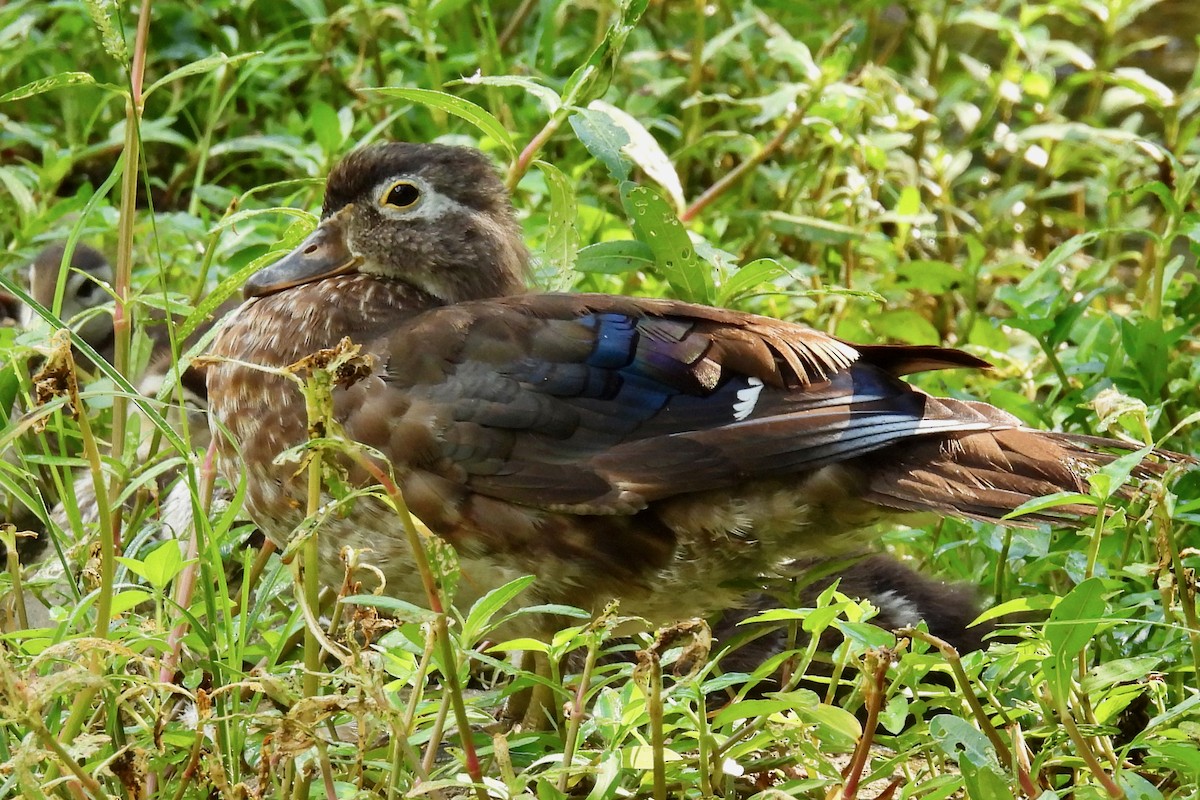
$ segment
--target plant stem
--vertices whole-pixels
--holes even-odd
[[[574,700],[570,707],[562,764],[563,770],[559,777],[557,789],[561,792],[566,792],[581,724],[585,717],[586,697],[590,682],[591,675],[596,663],[599,647],[599,636],[594,634],[589,642],[586,659]]]
[[[356,449],[350,453],[355,462],[369,473],[388,495],[403,525],[431,610],[436,613],[435,629],[443,659],[444,676],[447,682],[459,732],[460,742],[463,748],[466,768],[478,800],[489,800],[482,779],[482,772],[471,734],[470,722],[466,712],[455,666],[457,662],[450,637],[446,612],[434,579],[432,569],[420,535],[398,486],[380,467]]]
[[[680,216],[680,220],[686,224],[692,220],[702,211],[780,149],[791,134],[802,122],[814,97],[820,93],[818,87],[813,87],[807,100],[796,109],[784,125],[764,147],[728,172],[706,189]]]

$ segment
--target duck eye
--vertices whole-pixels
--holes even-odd
[[[87,280],[78,289],[77,295],[81,300],[90,302],[97,294],[100,290],[99,284],[91,280]]]
[[[420,197],[420,190],[412,183],[408,181],[397,181],[388,188],[382,198],[382,205],[389,206],[399,209],[406,209],[416,204]]]

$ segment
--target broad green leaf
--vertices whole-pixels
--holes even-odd
[[[847,752],[853,749],[863,734],[861,724],[851,712],[837,706],[822,703],[814,706],[800,706],[796,708],[797,716],[815,726],[814,733],[823,751],[838,752]]]
[[[655,749],[648,745],[634,745],[622,751],[628,768],[648,771],[654,768],[655,760]],[[668,762],[681,761],[684,757],[672,749],[664,748],[662,752],[662,760]]]
[[[1075,586],[1056,606],[1043,627],[1044,635],[1051,648],[1051,655],[1043,663],[1054,697],[1061,703],[1065,702],[1068,695],[1075,659],[1091,641],[1105,610],[1103,581],[1097,577],[1092,577]]]
[[[821,78],[821,69],[816,63],[807,45],[784,32],[779,32],[766,41],[766,50],[773,60],[789,65],[806,81],[810,83],[817,83]]]
[[[918,219],[921,209],[921,199],[920,190],[915,185],[908,185],[902,188],[894,212],[894,217],[897,223],[894,240],[898,252],[902,252],[904,247],[908,242],[911,229]]]
[[[614,180],[621,181],[629,180],[630,166],[622,150],[629,142],[628,133],[614,123],[608,116],[589,109],[577,109],[569,119],[571,125],[580,141],[591,155],[603,163]]]
[[[940,749],[961,765],[970,764],[980,767],[999,767],[999,761],[991,743],[981,731],[966,720],[946,714],[940,714],[929,721],[929,732]]]
[[[145,580],[154,588],[162,590],[174,579],[185,566],[179,543],[174,540],[168,540],[149,553],[141,560],[123,557],[118,557],[119,561]]]
[[[545,642],[536,639],[528,638],[519,638],[505,641],[498,644],[489,649],[489,652],[524,651],[528,652],[543,653],[549,652],[549,645]]]
[[[964,763],[960,765],[967,794],[971,800],[1012,800],[1015,796],[1008,782],[1002,775],[999,768],[990,765],[986,766],[980,766],[970,763]]]
[[[645,172],[647,176],[664,189],[674,203],[677,213],[682,213],[686,207],[682,185],[673,165],[666,153],[642,123],[626,112],[606,102],[596,100],[588,105],[588,110],[606,115],[615,125],[625,131],[628,141],[621,149],[624,154]]]
[[[341,128],[337,113],[330,104],[320,101],[315,101],[309,109],[309,120],[311,129],[323,152],[328,156],[332,156],[340,152],[344,143],[341,133]]]
[[[1146,447],[1139,450],[1122,455],[1093,474],[1088,476],[1089,484],[1095,494],[1102,498],[1109,498],[1128,482],[1130,475],[1135,468],[1145,460],[1153,448]]]
[[[787,711],[791,711],[804,704],[795,698],[780,698],[776,697],[768,699],[743,700],[725,707],[715,716],[712,722],[714,728],[719,728],[739,720],[766,716]],[[819,705],[819,700],[816,695],[809,692],[808,703],[814,706]]]
[[[132,610],[144,603],[149,601],[154,597],[151,593],[141,589],[128,589],[115,594],[112,601],[111,612],[114,616],[119,615]]]
[[[768,258],[761,258],[750,262],[741,267],[735,272],[719,288],[717,305],[726,306],[741,295],[750,293],[762,286],[787,273],[786,268],[776,260]]]
[[[518,156],[518,150],[510,132],[489,112],[480,106],[456,96],[435,90],[398,87],[378,87],[364,90],[412,102],[431,108],[436,108],[466,121],[505,148],[511,158]]]
[[[1175,93],[1165,84],[1147,74],[1143,69],[1130,67],[1119,67],[1112,70],[1112,79],[1115,84],[1131,90],[1142,96],[1149,106],[1159,109],[1172,106],[1176,103]]]
[[[1117,781],[1124,793],[1125,800],[1163,800],[1164,795],[1156,785],[1133,769],[1122,769],[1119,774]],[[1188,761],[1189,770],[1193,779],[1200,777],[1200,772],[1196,766],[1197,758],[1193,758]],[[1194,755],[1200,753],[1193,745],[1183,745],[1183,747],[1190,749]],[[1172,752],[1180,752],[1176,750]]]
[[[1145,746],[1146,750],[1146,762],[1149,766],[1165,762],[1173,769],[1189,772],[1200,780],[1200,748],[1197,748],[1194,742],[1181,742],[1163,741],[1157,737],[1149,738]],[[1129,771],[1123,771],[1123,775]]]
[[[546,242],[543,250],[545,273],[541,282],[546,291],[564,291],[570,288],[574,280],[575,263],[578,255],[580,235],[576,225],[577,209],[574,188],[568,178],[557,167],[539,159],[535,163],[545,177],[550,199]]]
[[[955,265],[944,261],[931,260],[900,261],[895,270],[899,285],[909,286],[934,295],[943,294],[962,285],[968,279],[963,271]],[[996,326],[990,324],[993,330]]]
[[[1054,607],[1062,599],[1056,596],[1048,595],[1036,595],[1016,598],[989,608],[979,614],[975,621],[977,623],[983,622],[1010,614],[1017,614],[1030,611],[1043,611]]]
[[[1082,297],[1067,304],[1053,313],[1052,324],[1046,334],[1046,347],[1054,347],[1063,342],[1068,340],[1073,327],[1083,315],[1094,299],[1108,290],[1107,288],[1096,288]]]
[[[472,644],[490,628],[494,617],[503,607],[514,599],[534,581],[534,576],[522,576],[490,591],[473,604],[463,624],[462,635],[465,642]]]
[[[889,698],[879,717],[880,724],[890,733],[897,734],[904,730],[911,707],[910,699],[902,693],[898,693]]]
[[[937,330],[925,316],[911,309],[896,309],[883,312],[872,318],[871,324],[876,332],[887,338],[914,345],[937,345],[940,341],[940,336]]]
[[[654,254],[658,272],[684,300],[708,305],[713,302],[715,291],[711,270],[698,256],[686,230],[669,204],[655,190],[626,181],[621,184],[622,204],[633,223],[639,239],[648,246]]]
[[[1084,693],[1089,693],[1102,690],[1123,682],[1136,682],[1145,680],[1148,674],[1157,668],[1162,662],[1162,655],[1152,654],[1126,658],[1122,658],[1099,664],[1092,668],[1083,682]]]
[[[620,274],[633,271],[654,269],[654,254],[648,246],[635,239],[602,242],[584,247],[578,252],[575,267],[577,271],[585,273]]]

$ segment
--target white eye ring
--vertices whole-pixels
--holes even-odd
[[[421,190],[416,184],[407,180],[397,180],[388,186],[380,196],[380,205],[402,210],[414,207],[421,199]]]

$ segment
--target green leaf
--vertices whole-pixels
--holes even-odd
[[[574,280],[575,263],[578,256],[580,235],[576,226],[577,210],[574,188],[568,178],[557,167],[539,159],[535,164],[541,171],[546,179],[550,202],[546,240],[543,252],[545,273],[542,284],[546,291],[564,291],[570,288]]]
[[[84,85],[100,85],[91,74],[82,72],[67,72],[29,82],[0,96],[0,103],[23,99],[64,87]],[[116,87],[104,86],[110,90]]]
[[[1011,519],[1028,514],[1035,513],[1061,506],[1075,504],[1096,505],[1096,499],[1089,495],[1071,492],[1060,492],[1038,498],[1031,499],[1004,516],[1003,519]]]
[[[712,305],[715,292],[712,274],[707,264],[698,257],[686,230],[669,204],[655,190],[626,181],[621,184],[622,203],[634,226],[638,239],[647,245],[654,254],[657,271],[685,301]]]
[[[1111,79],[1115,84],[1131,90],[1140,95],[1151,107],[1159,109],[1176,105],[1175,93],[1165,84],[1147,74],[1143,69],[1130,67],[1118,67],[1113,69]]]
[[[341,598],[340,602],[346,604],[352,604],[384,610],[391,616],[403,622],[427,623],[436,620],[437,614],[429,609],[425,609],[398,598],[384,595],[360,594]]]
[[[1049,273],[1054,271],[1069,258],[1084,248],[1095,242],[1100,236],[1100,231],[1090,231],[1076,235],[1054,248],[1044,261],[1022,280],[1018,286],[1018,290],[1026,291],[1038,283]]]
[[[1083,691],[1089,694],[1093,692],[1100,691],[1121,683],[1145,680],[1148,674],[1159,666],[1163,660],[1161,655],[1153,654],[1117,659],[1099,664],[1092,668],[1083,682]]]
[[[1046,595],[1039,595],[1016,598],[989,608],[979,614],[975,621],[979,623],[998,618],[1010,614],[1017,614],[1030,611],[1043,611],[1054,607],[1062,599],[1056,596]]]
[[[562,93],[565,105],[582,106],[605,93],[618,59],[627,39],[648,7],[648,0],[623,0],[620,6],[620,15],[616,22],[609,25],[605,37],[585,61],[569,76]]]
[[[628,140],[620,151],[631,159],[652,180],[665,190],[675,206],[677,213],[682,213],[686,207],[682,185],[673,165],[664,150],[640,121],[622,110],[597,99],[588,105],[589,111],[605,115],[618,127],[624,131]]]
[[[586,273],[621,274],[637,270],[652,270],[655,264],[653,251],[644,243],[634,239],[602,242],[584,247],[578,252],[575,267],[577,271]]]
[[[623,148],[629,143],[629,137],[626,131],[615,124],[608,116],[589,109],[577,109],[569,121],[578,138],[590,154],[606,166],[611,177],[617,181],[629,180],[630,166],[623,152]]]
[[[36,212],[37,206],[32,193],[21,180],[15,169],[5,166],[0,166],[0,182],[12,197],[20,219],[21,224],[25,224]]]
[[[964,785],[968,796],[972,800],[1012,800],[1015,796],[1007,781],[1002,775],[998,767],[988,766],[979,766],[970,763],[966,763],[959,766],[962,772]]]
[[[983,733],[966,720],[946,714],[939,714],[929,721],[929,732],[935,742],[942,751],[954,759],[960,766],[968,764],[978,767],[999,767],[999,760],[991,743]]]
[[[129,589],[117,593],[113,598],[111,609],[111,613],[115,616],[128,612],[153,599],[153,595],[145,590],[139,589]]]
[[[937,330],[925,316],[911,309],[898,309],[883,312],[872,318],[871,324],[875,331],[888,338],[915,345],[935,345],[940,343],[940,336]]]
[[[174,81],[194,75],[210,72],[222,67],[241,63],[262,54],[262,51],[251,51],[233,56],[217,53],[187,64],[172,71],[152,84],[145,91],[143,97],[147,97],[160,88]]]
[[[794,697],[781,699],[777,697],[772,699],[763,699],[745,700],[727,705],[714,717],[712,724],[714,728],[720,728],[738,720],[769,716],[773,714],[791,711],[805,704],[797,701]],[[816,706],[820,702],[814,693],[809,692],[807,703]],[[802,693],[797,692],[789,694],[798,695]]]
[[[547,113],[551,115],[558,111],[562,103],[561,99],[556,91],[533,78],[516,76],[489,76],[475,75],[446,83],[447,87],[458,84],[473,85],[487,85],[501,87],[516,87],[521,88],[537,99]]]
[[[341,133],[341,128],[337,113],[330,104],[320,101],[315,101],[309,109],[309,117],[310,127],[322,151],[328,156],[332,156],[340,152],[344,143]]]
[[[648,745],[633,745],[622,750],[626,764],[626,768],[648,771],[653,769],[655,764],[655,748]],[[662,751],[662,760],[666,762],[681,761],[685,757],[671,749],[665,747]]]
[[[1104,583],[1102,579],[1093,577],[1075,587],[1055,607],[1045,625],[1046,642],[1050,642],[1050,651],[1059,656],[1073,658],[1085,649],[1099,625],[1100,616],[1104,616]]]
[[[0,365],[0,425],[7,425],[10,420],[10,412],[14,407],[20,384],[15,364],[10,361]]]
[[[145,556],[142,562],[144,572],[138,573],[154,587],[159,590],[163,589],[181,572],[185,565],[179,542],[172,540],[168,540]]]
[[[489,649],[489,652],[524,651],[528,652],[543,653],[549,652],[549,644],[540,640],[529,638],[518,638],[505,641],[498,644]]]
[[[768,212],[766,216],[772,229],[785,234],[795,236],[814,243],[833,245],[843,244],[861,239],[865,236],[862,231],[846,225],[806,215],[789,214],[782,212]]]
[[[1047,674],[1052,692],[1059,703],[1065,703],[1069,694],[1074,660],[1091,641],[1105,612],[1103,581],[1097,577],[1092,577],[1077,585],[1057,604],[1043,628],[1044,635],[1051,648],[1051,655],[1043,661],[1043,668]]]
[[[1095,493],[1102,498],[1108,499],[1118,490],[1126,484],[1132,471],[1145,460],[1153,448],[1146,447],[1139,450],[1128,453],[1119,457],[1099,470],[1095,474],[1088,476],[1089,483]]]
[[[899,284],[932,294],[943,294],[964,284],[966,276],[960,268],[948,262],[935,260],[915,260],[899,262],[895,269]],[[995,325],[988,323],[994,331]]]
[[[713,35],[705,40],[701,53],[701,63],[707,63],[719,53],[728,52],[728,45],[746,29],[757,24],[756,18],[747,16]]]
[[[489,112],[480,106],[456,96],[435,90],[399,87],[377,87],[364,90],[438,109],[464,120],[473,125],[481,132],[505,148],[510,158],[516,158],[518,150],[510,132]]]
[[[493,617],[505,606],[531,585],[535,579],[534,576],[522,576],[490,591],[473,604],[463,624],[462,637],[467,646],[471,646],[492,627]]]
[[[894,215],[897,221],[897,229],[894,240],[898,248],[903,248],[908,241],[911,229],[921,210],[921,197],[919,188],[909,184],[902,189],[895,208]]]
[[[776,260],[769,258],[761,258],[750,262],[741,267],[735,272],[719,288],[717,305],[726,306],[743,294],[750,293],[762,286],[787,273],[787,269]]]

